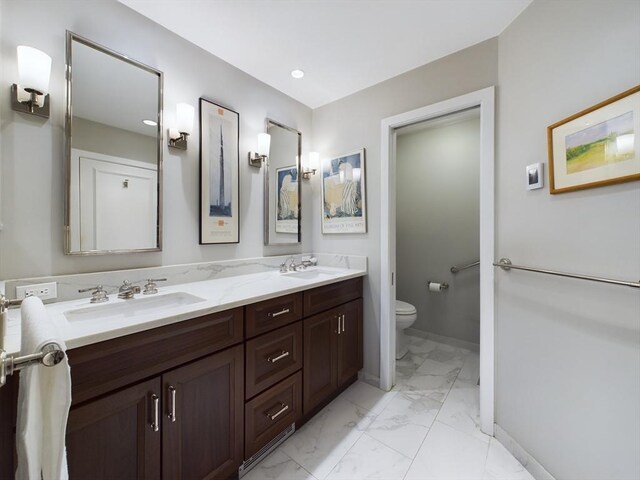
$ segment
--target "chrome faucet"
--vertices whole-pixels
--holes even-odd
[[[294,272],[301,265],[296,265],[295,262],[295,257],[293,256],[289,256],[280,266],[280,273]],[[291,262],[288,266],[289,261],[291,261]]]
[[[92,290],[92,295],[90,303],[100,303],[107,302],[109,299],[105,290],[104,290],[102,285],[96,285],[98,286],[86,288],[78,290],[79,293],[84,293]]]
[[[123,284],[119,288],[118,298],[125,299],[129,299],[134,298],[134,294],[138,294],[141,292],[141,288],[138,286],[132,285],[128,280],[124,280]]]

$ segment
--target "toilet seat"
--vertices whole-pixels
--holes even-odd
[[[415,315],[417,312],[416,307],[404,301],[396,300],[395,307],[395,311],[396,315]]]

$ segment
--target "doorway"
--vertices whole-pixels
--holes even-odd
[[[493,436],[494,412],[494,274],[493,270],[494,242],[494,86],[384,119],[382,123],[381,144],[381,269],[380,380],[380,388],[390,390],[395,383],[396,362],[395,357],[396,345],[395,316],[396,294],[396,165],[397,129],[476,107],[480,109],[480,164],[479,168],[480,218],[480,361],[480,428],[485,433]]]

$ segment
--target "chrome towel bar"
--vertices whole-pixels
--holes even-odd
[[[26,367],[37,364],[41,364],[48,367],[54,366],[60,363],[65,357],[65,353],[57,343],[52,342],[44,345],[39,353],[32,354],[16,357],[7,355],[5,351],[0,349],[0,387],[6,383],[6,377]]]
[[[0,295],[0,314],[4,313],[9,307],[21,305],[22,301],[21,299],[7,299],[1,292]]]
[[[480,261],[476,261],[469,264],[463,266],[459,266],[455,265],[450,268],[451,273],[455,274],[463,270],[465,270],[480,265]]]
[[[494,262],[493,265],[500,268],[505,271],[512,269],[521,270],[558,276],[578,279],[623,286],[640,289],[640,281],[636,282],[626,281],[586,275],[575,274],[550,270],[517,265],[512,264],[511,260],[507,258],[501,258],[498,263]]]

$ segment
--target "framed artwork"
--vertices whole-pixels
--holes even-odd
[[[298,168],[294,165],[276,169],[276,181],[277,191],[275,219],[276,219],[275,230],[278,233],[285,233],[298,234],[298,209],[299,203],[298,194],[299,190],[298,185]]]
[[[361,150],[331,159],[323,159],[321,167],[322,199],[322,234],[366,233],[367,229],[366,214],[365,169],[365,148]]]
[[[640,85],[548,127],[549,173],[550,193],[555,194],[619,183],[640,179],[640,144],[638,136],[640,132]]]
[[[239,114],[205,99],[200,97],[200,244],[212,244],[239,243]]]

